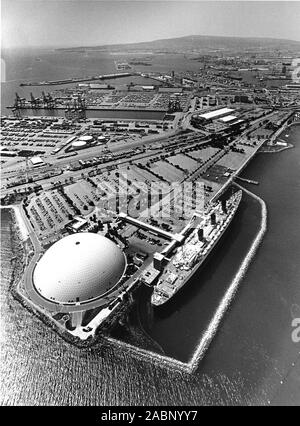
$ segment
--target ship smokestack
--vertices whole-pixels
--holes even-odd
[[[203,241],[204,239],[204,232],[203,228],[198,228],[198,237],[199,241]]]
[[[227,201],[228,200],[224,199],[222,201],[222,210],[226,215],[227,213]]]
[[[211,225],[215,225],[216,223],[216,213],[212,213],[210,217],[211,219]]]

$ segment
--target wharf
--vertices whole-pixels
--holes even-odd
[[[134,76],[135,75],[139,75],[139,73],[133,72],[135,73],[130,72],[132,73],[120,73],[110,74],[95,76],[91,76],[79,78],[72,78],[60,80],[56,80],[37,82],[24,82],[20,83],[20,86],[39,86],[60,85],[64,84],[77,83],[87,81],[101,80],[112,79]]]
[[[244,182],[251,184],[259,185],[258,184],[260,183],[257,181],[253,180],[244,178],[237,176],[236,175],[236,179],[237,179]]]

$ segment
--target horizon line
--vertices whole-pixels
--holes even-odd
[[[49,45],[23,45],[6,47],[1,45],[1,51],[5,49],[16,49],[47,48],[53,48],[57,49],[62,48],[62,49],[75,48],[82,48],[99,47],[122,46],[147,43],[153,43],[158,41],[162,41],[176,39],[180,39],[192,37],[209,37],[213,38],[236,39],[262,39],[278,41],[285,41],[289,42],[300,43],[300,39],[298,40],[286,38],[279,38],[271,36],[249,36],[227,35],[198,34],[190,34],[176,37],[170,37],[154,39],[143,41],[130,42],[120,43],[111,43],[99,44],[99,43],[84,45],[65,45],[61,44]]]

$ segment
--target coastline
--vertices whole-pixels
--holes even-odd
[[[28,239],[29,235],[29,233],[25,223],[22,217],[20,210],[20,206],[18,205],[9,205],[5,206],[0,206],[1,209],[11,209],[14,213],[14,215],[19,232],[21,240],[24,241],[25,241]]]
[[[267,144],[262,146],[258,151],[258,155],[260,153],[264,154],[267,153],[279,153],[288,149],[296,148],[295,147],[295,145],[289,142],[288,141],[286,146],[270,145]],[[294,126],[300,126],[300,122],[296,121],[289,124],[288,125],[281,128],[281,132],[276,136],[279,138],[283,132],[288,130]]]

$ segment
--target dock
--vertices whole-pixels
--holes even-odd
[[[259,182],[254,180],[249,179],[240,177],[238,176],[237,176],[234,178],[239,180],[250,184],[259,185]]]
[[[78,83],[88,81],[100,80],[113,79],[132,76],[139,75],[140,75],[140,73],[134,72],[125,72],[123,73],[119,73],[100,75],[75,78],[71,78],[59,80],[44,81],[38,82],[24,82],[20,83],[20,86],[44,86],[61,85],[65,84]]]

